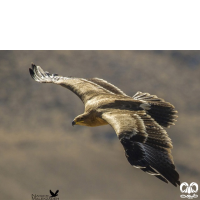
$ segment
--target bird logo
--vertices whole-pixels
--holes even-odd
[[[58,190],[54,193],[50,190],[51,197],[55,197],[59,195],[58,194],[59,190]]]
[[[191,199],[196,198],[199,196],[195,194],[191,195],[190,194],[199,192],[198,191],[198,184],[194,182],[193,181],[190,185],[186,182],[182,182],[184,183],[181,183],[180,187],[180,191],[183,193],[187,193],[187,195],[182,194],[182,195],[179,196],[182,198],[186,198]]]

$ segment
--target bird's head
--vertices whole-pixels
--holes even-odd
[[[76,125],[80,125],[87,126],[91,123],[90,122],[89,114],[85,113],[84,114],[78,115],[72,122],[72,126]]]

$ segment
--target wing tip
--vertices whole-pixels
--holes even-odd
[[[31,77],[35,80],[37,80],[35,78],[35,74],[32,68],[29,68],[29,72]]]
[[[179,186],[180,186],[180,182],[178,178],[178,180],[173,179],[175,180],[169,180],[171,179],[167,178],[161,174],[159,175],[155,175],[157,178],[168,184],[169,182],[176,187]]]
[[[31,68],[29,68],[29,72],[32,78],[35,80],[34,78],[36,66],[32,61],[31,66]]]
[[[36,81],[39,82],[44,83],[48,81],[48,80],[44,78],[46,78],[45,75],[47,75],[40,66],[37,66],[33,63],[31,63],[31,68],[29,68],[29,72],[31,77]]]
[[[37,66],[32,62],[31,65],[32,69]]]
[[[34,74],[33,69],[31,68],[29,68],[29,71],[31,75]]]

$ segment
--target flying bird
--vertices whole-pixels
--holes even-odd
[[[170,182],[175,186],[180,185],[179,175],[175,169],[173,158],[171,154],[172,143],[166,131],[163,127],[169,127],[175,123],[177,116],[177,112],[174,106],[155,95],[151,95],[148,93],[137,92],[133,97],[130,97],[117,87],[102,79],[96,78],[87,79],[71,77],[63,77],[56,74],[51,74],[40,67],[33,64],[29,70],[31,77],[36,81],[42,83],[52,83],[60,85],[70,90],[74,93],[81,99],[85,106],[85,110],[84,113],[79,115],[73,120],[72,125],[80,125],[94,127],[108,124],[112,126],[116,133],[124,149],[126,158],[132,166],[136,167],[149,174],[154,176],[167,183]]]
[[[51,197],[55,197],[59,195],[58,194],[59,190],[58,190],[54,193],[50,190]]]

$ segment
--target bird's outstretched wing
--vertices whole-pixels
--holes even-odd
[[[56,196],[58,194],[59,190],[57,190],[55,194]]]
[[[114,129],[118,136],[118,137],[124,148],[126,156],[131,165],[144,171],[151,175],[154,175],[158,178],[165,182],[171,182],[175,186],[180,185],[179,175],[176,171],[171,153],[172,145],[171,140],[168,136],[166,131],[153,119],[143,110],[139,111],[132,111],[113,110],[102,114],[102,118],[108,122]]]
[[[40,66],[36,66],[35,64],[32,64],[32,68],[29,68],[29,71],[32,78],[36,81],[42,83],[54,83],[62,86],[65,87],[73,92],[85,103],[89,100],[96,96],[103,94],[111,94],[126,95],[121,90],[113,85],[102,79],[95,78],[89,79],[78,78],[70,77],[65,77],[59,76],[56,74],[50,74],[49,72],[45,72]]]

